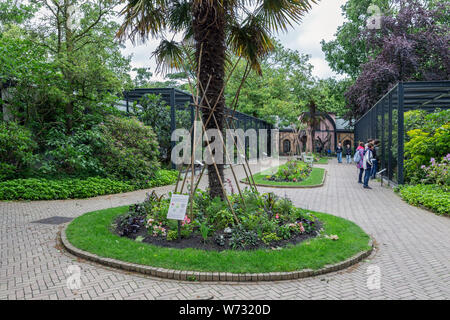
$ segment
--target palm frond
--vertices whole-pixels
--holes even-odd
[[[288,27],[292,27],[292,22],[300,22],[304,14],[308,12],[312,8],[312,4],[317,3],[317,0],[258,0],[258,6],[256,9],[254,14],[264,21],[265,25],[267,25],[270,30],[277,31],[281,30],[286,31]]]
[[[136,39],[146,40],[150,36],[157,36],[160,32],[166,28],[167,22],[167,0],[128,0],[126,6],[121,10],[119,14],[124,17],[124,21],[117,33],[117,37],[123,40],[127,38],[131,39],[134,43]]]
[[[151,56],[155,58],[157,65],[156,71],[165,74],[172,70],[185,71],[182,70],[183,66],[183,62],[185,57],[185,53],[183,48],[181,44],[173,40],[162,39],[160,43]]]
[[[168,17],[168,23],[171,30],[175,32],[179,32],[187,29],[192,28],[192,16],[191,12],[192,4],[192,0],[175,0],[171,2],[168,12],[169,12]]]
[[[270,35],[270,31],[266,27],[263,21],[258,16],[249,15],[242,24],[236,23],[231,26],[229,31],[228,44],[230,48],[237,56],[245,58],[253,69],[259,74],[261,74],[260,59],[262,58],[274,49],[274,43]]]

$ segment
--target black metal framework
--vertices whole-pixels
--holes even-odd
[[[400,184],[404,184],[404,145],[406,133],[404,129],[404,113],[411,110],[424,110],[428,112],[433,112],[437,109],[446,109],[450,108],[450,81],[428,81],[426,82],[400,82],[396,85],[387,93],[367,112],[359,119],[355,122],[355,145],[360,141],[366,142],[369,139],[379,139],[381,143],[378,156],[380,160],[379,169],[386,169],[382,175],[395,183]]]
[[[150,94],[158,95],[170,106],[171,118],[171,133],[178,127],[183,127],[189,130],[195,118],[195,109],[194,100],[191,94],[175,88],[139,88],[134,90],[126,91],[123,93],[126,104],[126,111],[129,112],[130,104],[135,101],[139,101],[144,96]],[[271,130],[273,129],[273,125],[265,121],[249,115],[240,112],[225,108],[226,119],[228,126],[232,129],[243,129],[245,131],[249,129],[255,129],[259,139],[259,129],[264,129],[268,130],[267,137],[267,152],[269,157],[271,154]],[[246,153],[249,147],[246,141]],[[174,142],[172,142],[172,147],[174,147]]]

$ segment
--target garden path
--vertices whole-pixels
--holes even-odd
[[[344,271],[293,281],[250,283],[198,283],[159,279],[120,271],[80,260],[61,250],[57,243],[58,225],[31,223],[37,220],[54,216],[77,217],[85,212],[141,202],[148,190],[81,200],[21,202],[0,202],[0,299],[192,299],[211,296],[215,299],[450,299],[450,219],[408,205],[389,189],[373,182],[373,190],[365,190],[356,181],[357,172],[353,165],[339,164],[333,159],[326,167],[328,171],[325,187],[314,189],[277,189],[259,188],[262,192],[271,191],[290,197],[296,205],[313,210],[331,213],[353,221],[374,237],[378,247],[374,254],[365,261]],[[66,287],[67,267],[77,263],[81,268],[82,288],[73,292]],[[381,288],[369,290],[367,280],[370,272],[379,268],[381,276]],[[167,193],[172,187],[155,188],[158,193]],[[244,176],[244,172],[238,171],[240,177]]]

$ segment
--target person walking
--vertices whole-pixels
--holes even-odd
[[[355,161],[356,165],[359,170],[359,176],[358,183],[363,184],[363,182],[362,180],[364,171],[363,166],[363,161],[364,153],[365,147],[364,149],[365,144],[362,142],[360,142],[359,145],[356,150],[354,158],[354,163]]]
[[[363,167],[365,172],[364,177],[364,182],[363,187],[366,189],[373,189],[368,185],[371,173],[373,162],[373,152],[374,146],[372,143],[368,143],[367,148],[367,149],[364,154],[363,163]]]
[[[347,164],[349,164],[353,161],[351,161],[352,150],[350,146],[351,145],[347,145],[345,151]]]
[[[343,149],[341,143],[339,143],[337,149],[336,147],[336,151],[338,162],[338,163],[342,163],[342,155]]]

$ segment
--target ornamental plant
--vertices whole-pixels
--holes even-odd
[[[226,202],[217,197],[212,200],[207,191],[198,190],[194,195],[193,214],[188,212],[181,224],[181,241],[189,239],[189,243],[215,245],[217,249],[254,249],[262,247],[280,247],[294,239],[298,241],[310,237],[316,236],[321,223],[311,214],[304,210],[294,207],[291,201],[286,198],[281,198],[272,193],[262,194],[252,192],[247,188],[243,193],[244,205],[239,195],[230,195],[229,200],[238,219],[238,223],[234,218]],[[133,238],[137,235],[145,235],[144,242],[163,241],[172,242],[178,234],[178,221],[166,219],[169,207],[169,199],[157,196],[154,192],[147,196],[146,200],[142,203],[132,206],[127,214],[118,218],[116,231],[119,235]],[[140,222],[143,218],[145,223],[135,224],[128,228],[130,217],[139,217]],[[125,226],[128,230],[122,230]]]
[[[443,187],[450,188],[450,152],[439,162],[432,158],[431,157],[429,166],[422,165],[421,169],[423,173],[423,177],[420,182],[424,184],[435,184]]]
[[[299,182],[304,180],[308,178],[312,170],[312,168],[305,163],[301,161],[296,160],[292,160],[279,167],[277,172],[273,175],[264,177],[269,181],[289,182]]]
[[[405,159],[404,164],[406,181],[410,183],[419,183],[421,180],[426,178],[426,174],[433,174],[430,172],[427,173],[423,170],[430,165],[431,158],[438,168],[440,162],[433,159],[441,159],[445,162],[446,157],[450,152],[450,123],[441,124],[442,120],[433,118],[440,115],[444,117],[450,115],[450,111],[444,111],[427,116],[426,120],[423,124],[421,129],[416,129],[408,131],[407,133],[409,141],[405,142]],[[428,120],[430,116],[434,116],[432,119]],[[440,165],[445,167],[444,162]]]

